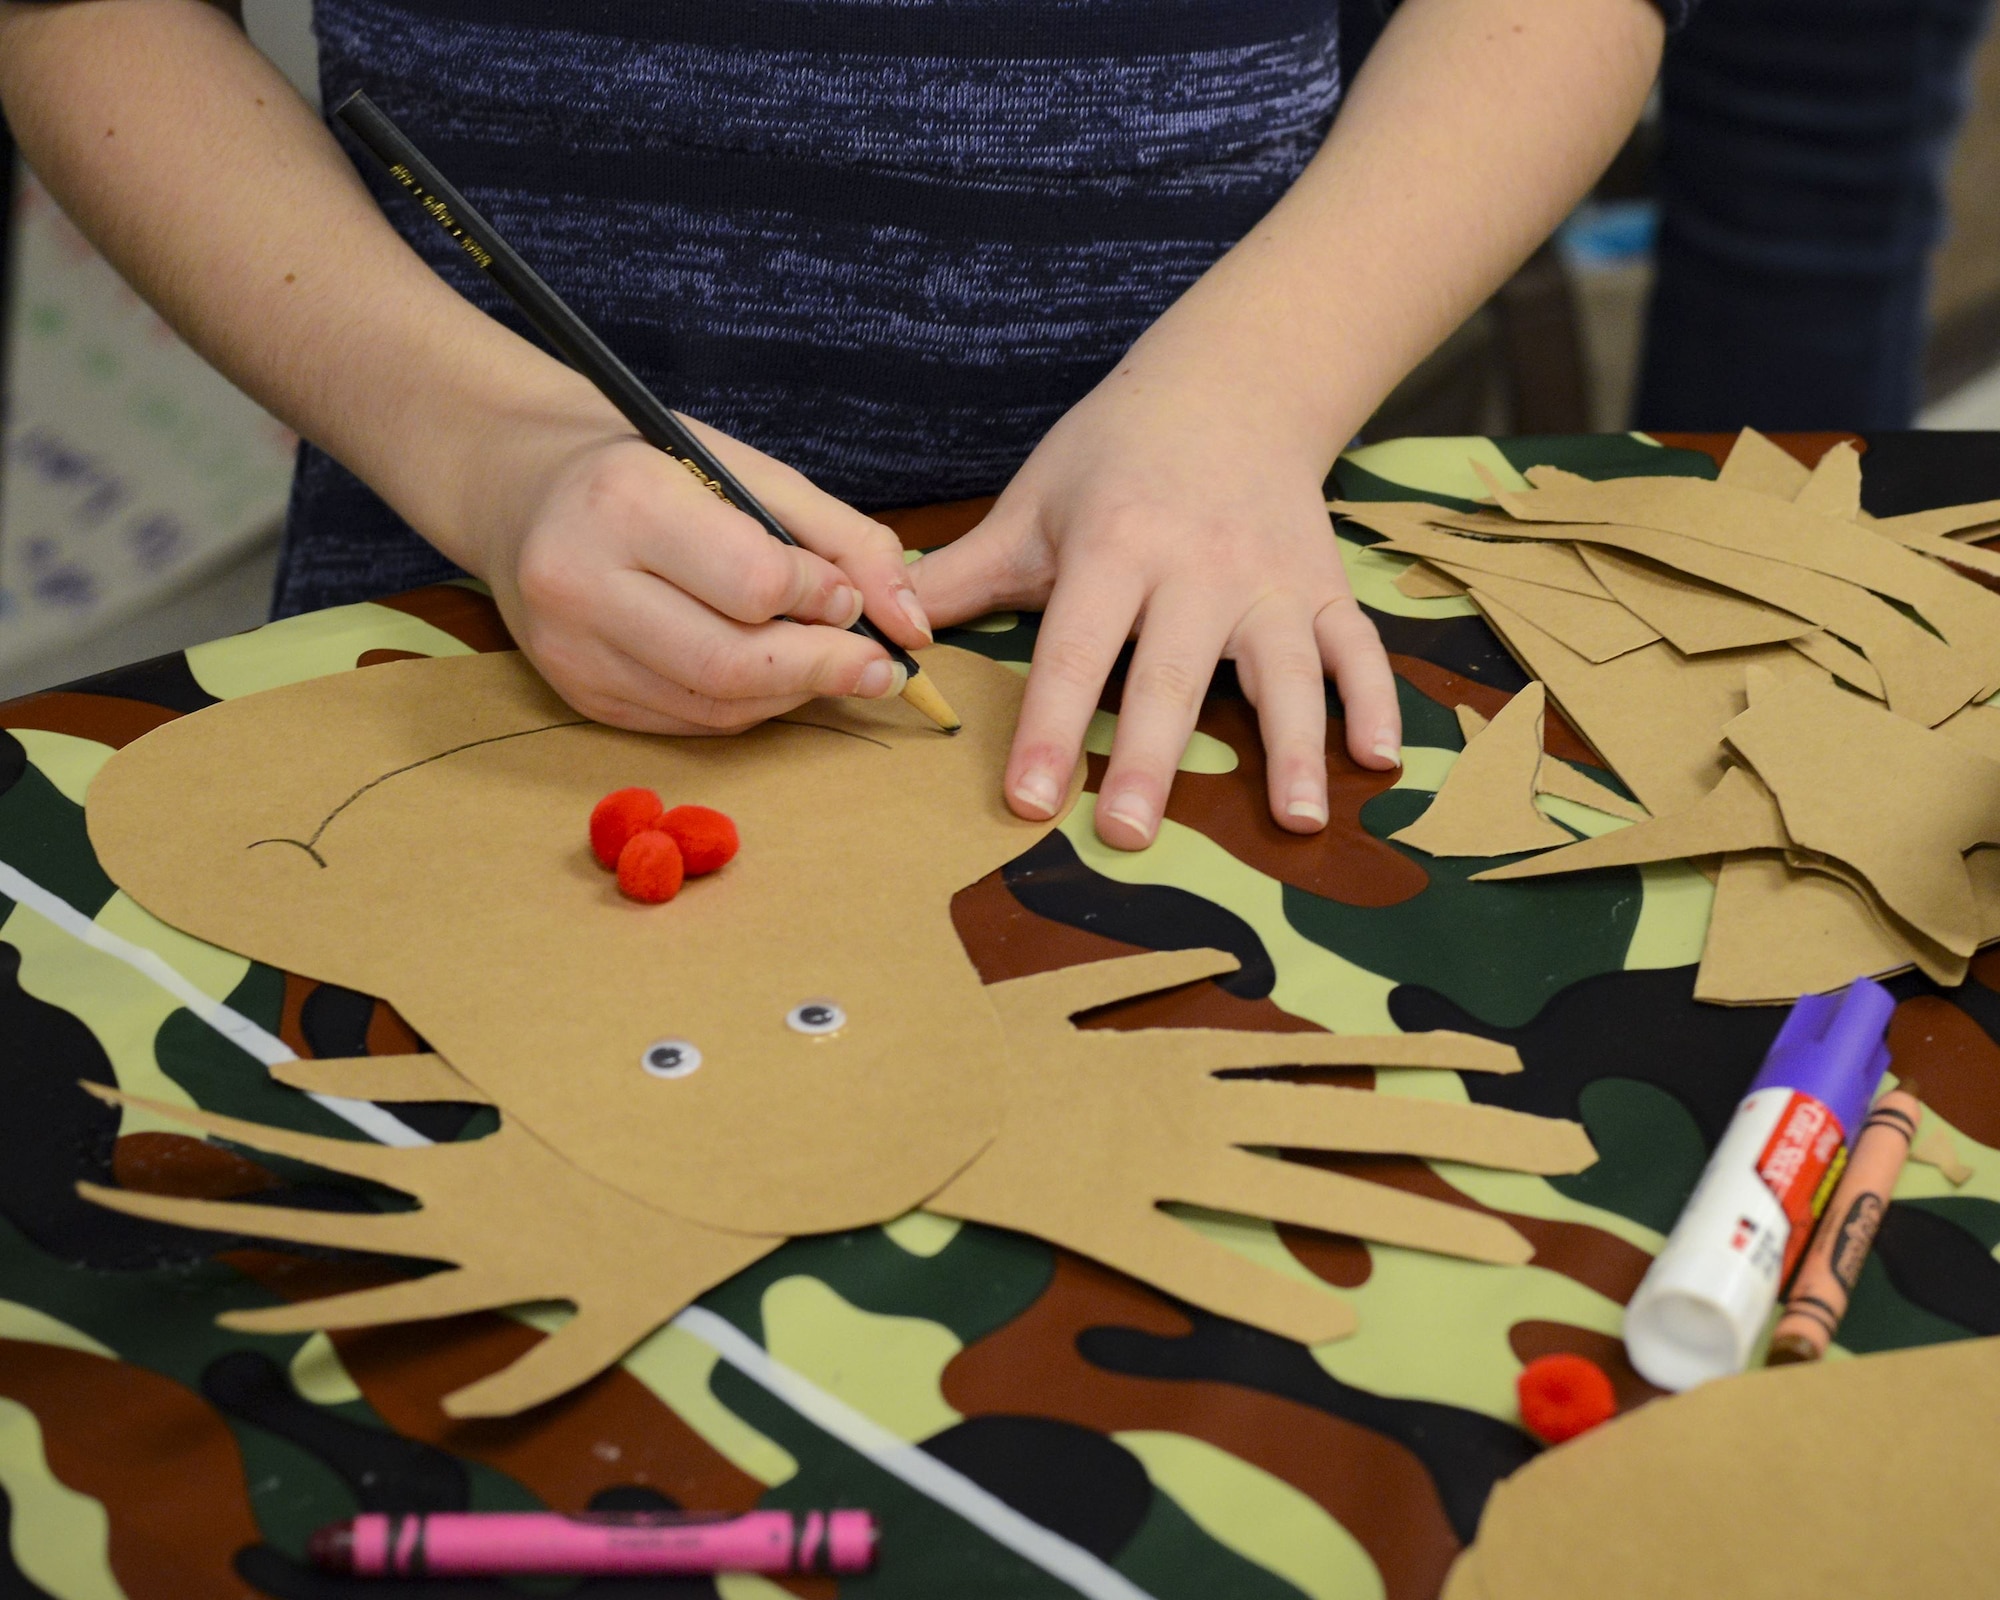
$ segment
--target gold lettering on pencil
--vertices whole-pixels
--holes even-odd
[[[677,461],[704,487],[726,504],[733,504],[723,487],[717,480],[707,473],[694,461],[686,457],[674,456]]]
[[[432,216],[475,262],[481,269],[490,268],[493,255],[468,235],[445,203],[438,197],[425,190],[406,164],[398,162],[389,168],[390,175],[412,193],[421,207]]]

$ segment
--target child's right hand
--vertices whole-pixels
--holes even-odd
[[[483,529],[467,556],[489,583],[514,639],[568,703],[593,720],[640,731],[701,734],[739,731],[819,696],[881,697],[901,691],[902,675],[878,644],[845,630],[861,611],[906,649],[929,643],[929,626],[907,578],[900,544],[889,530],[816,488],[797,471],[697,423],[688,424],[805,547],[784,546],[746,514],[722,502],[679,463],[646,443],[593,393],[565,425],[514,432],[477,471],[472,520]]]

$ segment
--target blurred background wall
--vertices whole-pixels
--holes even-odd
[[[0,502],[0,698],[255,625],[264,618],[289,472],[291,437],[202,364],[130,294],[24,174],[14,188],[6,326],[8,397]],[[1386,401],[1364,436],[1613,430],[1629,425],[1652,283],[1660,109],[1657,103],[1605,179],[1553,242]],[[1921,426],[2000,429],[2000,33],[1990,29],[1971,62],[1969,105],[1950,154],[1948,230],[1933,259]],[[318,99],[308,0],[244,0],[252,38],[309,98]],[[1342,2],[1379,11],[1378,0]]]

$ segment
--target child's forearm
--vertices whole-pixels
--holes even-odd
[[[481,443],[505,430],[508,415],[589,410],[594,397],[556,362],[478,311],[439,280],[391,229],[324,126],[224,13],[197,0],[84,0],[60,5],[0,5],[0,96],[21,149],[70,216],[135,287],[211,362],[281,419],[335,453],[453,558],[479,570],[471,538],[481,519],[466,504]]]
[[[1281,202],[1138,342],[1127,362],[1133,376],[1256,407],[1275,444],[1324,469],[1389,389],[1467,315],[1535,248],[1603,170],[1636,120],[1657,68],[1664,31],[1658,12],[1647,0],[1405,0],[1350,90],[1325,145]]]

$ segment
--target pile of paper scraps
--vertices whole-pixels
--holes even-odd
[[[1715,481],[1683,476],[1591,481],[1551,467],[1530,468],[1523,493],[1489,482],[1495,509],[1466,512],[1415,502],[1333,503],[1334,511],[1384,536],[1377,549],[1416,558],[1398,582],[1410,594],[1465,593],[1536,682],[1486,727],[1460,708],[1469,742],[1429,810],[1398,838],[1435,854],[1496,855],[1563,846],[1477,875],[1500,880],[1687,857],[1713,868],[1717,890],[1695,995],[1719,1003],[1771,1003],[1916,966],[1943,985],[1961,982],[1973,952],[2000,934],[2000,735],[2000,597],[2000,554],[1972,542],[2000,535],[2000,500],[1877,519],[1860,510],[1861,461],[1851,444],[1835,445],[1811,471],[1767,439],[1746,430]],[[1620,815],[1604,786],[1542,754],[1543,689],[1650,815],[1634,825],[1576,843],[1532,806],[1535,792],[1557,793]]]

